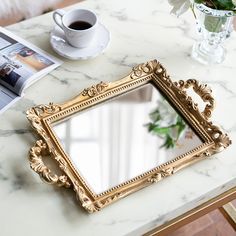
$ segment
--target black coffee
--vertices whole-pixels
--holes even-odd
[[[76,21],[72,23],[69,25],[69,28],[76,30],[85,30],[93,26],[89,23],[84,21]]]

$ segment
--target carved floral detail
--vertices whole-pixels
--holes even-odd
[[[35,112],[37,116],[41,116],[47,114],[45,115],[52,114],[61,110],[61,106],[57,105],[58,104],[49,103],[49,105],[39,105],[32,108],[34,112]],[[30,114],[30,109],[29,112]]]
[[[63,186],[67,187],[67,188],[71,186],[67,176],[65,175],[57,176],[59,175],[53,174],[52,174],[50,169],[45,165],[42,159],[42,156],[46,156],[50,154],[46,143],[42,140],[38,140],[32,148],[30,149],[29,154],[30,167],[37,173],[38,173],[41,178],[47,183],[56,185],[60,187]]]
[[[105,91],[105,90],[108,86],[109,84],[104,82],[100,82],[99,84],[91,86],[90,88],[87,88],[83,90],[82,95],[85,96],[93,97],[99,94],[100,94]]]
[[[45,141],[48,140],[48,137],[42,124],[42,117],[47,116],[45,115],[53,114],[61,110],[61,106],[51,103],[48,104],[50,105],[40,105],[33,107],[26,112],[27,115],[27,119],[30,121],[31,125],[37,132]]]
[[[164,178],[173,174],[174,173],[174,169],[175,168],[171,167],[166,169],[162,169],[157,173],[153,174],[152,176],[147,179],[147,182],[151,183],[155,183],[158,182]]]
[[[55,150],[51,150],[51,154],[52,152],[54,156],[56,161],[58,161],[59,165],[60,168],[64,171],[68,170],[67,169],[67,165],[65,161],[61,155]]]
[[[47,139],[47,135],[43,126],[41,120],[40,116],[35,112],[34,108],[31,108],[31,109],[27,111],[27,118],[30,122],[31,126],[36,130],[39,135],[45,140]]]
[[[195,159],[200,158],[198,159],[206,158],[212,155],[212,150],[207,150],[203,152],[198,154],[193,157]]]
[[[218,126],[213,125],[210,119],[213,110],[215,106],[215,100],[212,96],[212,91],[208,85],[204,84],[200,84],[196,79],[190,79],[186,81],[181,80],[173,83],[175,87],[171,88],[175,91],[177,97],[181,102],[182,104],[186,106],[203,127],[205,131],[209,134],[214,141],[215,145],[211,150],[211,154],[221,151],[227,147],[231,144],[231,140],[229,139],[228,135],[223,132]],[[199,111],[198,104],[194,102],[192,98],[188,96],[186,90],[191,87],[192,87],[194,91],[200,96],[203,101],[207,103],[203,111]]]
[[[74,191],[76,192],[76,196],[79,201],[81,202],[83,207],[90,213],[95,212],[100,210],[101,206],[100,204],[93,203],[93,202],[88,196],[85,191],[83,187],[79,185],[78,181],[74,181]]]
[[[199,95],[204,102],[208,102],[207,103],[203,112],[200,114],[204,115],[202,116],[208,120],[211,116],[213,110],[215,106],[215,101],[211,94],[212,94],[212,91],[208,85],[204,84],[200,84],[197,80],[193,79],[190,79],[186,81],[181,80],[177,82],[174,83],[174,84],[178,90],[179,98],[186,103],[189,109],[198,110],[198,104],[193,101],[191,97],[187,95],[186,89],[192,87],[195,92]]]
[[[172,81],[171,81],[169,76],[166,71],[166,70],[162,65],[161,63],[156,60],[152,60],[154,61],[148,61],[150,62],[140,64],[135,67],[133,67],[132,71],[130,74],[130,78],[132,79],[136,79],[152,74],[156,74],[162,80],[168,84],[172,84]]]
[[[128,195],[132,192],[132,188],[131,190],[127,190],[120,192],[117,193],[99,202],[99,206],[100,204],[103,208],[104,207],[115,201]]]
[[[139,65],[135,67],[134,66],[130,75],[131,79],[135,79],[139,78],[143,76],[145,76],[154,72],[155,64],[156,64],[155,61],[151,61],[146,63],[140,64]]]
[[[229,146],[232,142],[227,134],[222,131],[220,127],[213,125],[212,122],[203,121],[205,122],[201,122],[201,124],[211,137],[214,141],[215,145],[214,146],[211,150],[212,150],[212,154],[215,153],[219,152],[223,150]]]

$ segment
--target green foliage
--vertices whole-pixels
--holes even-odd
[[[214,0],[215,3],[218,8],[218,9],[227,10],[234,10],[235,8],[234,4],[233,4],[232,0]]]
[[[196,3],[201,4],[205,2],[204,0],[195,0]]]
[[[154,134],[163,139],[164,139],[164,142],[161,147],[164,147],[168,149],[171,148],[175,147],[175,145],[179,138],[182,133],[186,127],[186,125],[183,119],[177,114],[176,115],[176,119],[174,123],[167,126],[162,126],[162,124],[161,124],[165,118],[166,117],[161,117],[161,114],[159,110],[157,108],[155,111],[149,114],[150,118],[153,121],[147,124],[148,130],[150,132],[153,134]]]
[[[203,4],[211,8],[219,10],[235,10],[235,5],[234,5],[232,0],[193,0],[196,2],[194,3]]]
[[[174,148],[175,144],[175,142],[171,136],[167,134],[165,140],[164,144],[160,147],[165,147],[166,149],[173,148]]]

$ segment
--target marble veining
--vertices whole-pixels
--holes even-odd
[[[86,0],[72,7],[82,7],[92,9],[98,14],[100,21],[111,31],[111,42],[104,54],[96,58],[85,61],[70,61],[55,54],[49,44],[49,34],[53,26],[52,14],[47,14],[10,26],[10,30],[63,60],[64,64],[40,80],[25,91],[25,96],[7,111],[0,116],[0,209],[1,235],[50,235],[105,235],[119,235],[137,236],[189,210],[236,185],[236,163],[235,154],[236,124],[232,112],[236,104],[236,82],[234,76],[236,69],[235,59],[236,55],[236,49],[235,45],[236,35],[233,31],[231,38],[227,40],[225,45],[228,52],[226,60],[220,65],[205,67],[192,60],[190,56],[191,47],[198,36],[195,30],[194,19],[191,11],[178,18],[169,14],[171,8],[165,0],[136,1],[132,0],[126,1]],[[29,149],[35,141],[35,137],[25,116],[25,111],[36,104],[61,103],[79,94],[83,88],[88,87],[100,81],[113,81],[126,75],[133,65],[150,60],[155,58],[160,60],[174,80],[193,78],[209,83],[215,95],[217,105],[213,117],[214,121],[228,131],[233,143],[231,147],[209,159],[193,165],[158,183],[131,195],[92,215],[87,214],[78,203],[72,190],[60,189],[42,183],[38,176],[30,170],[27,158]]]
[[[16,134],[18,135],[28,133],[32,133],[32,132],[31,130],[23,129],[16,129],[14,130],[0,130],[0,137],[6,137]]]

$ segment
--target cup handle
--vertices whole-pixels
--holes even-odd
[[[62,29],[63,29],[62,20],[62,18],[65,13],[65,11],[61,9],[57,9],[57,10],[53,12],[53,18],[56,24]]]

